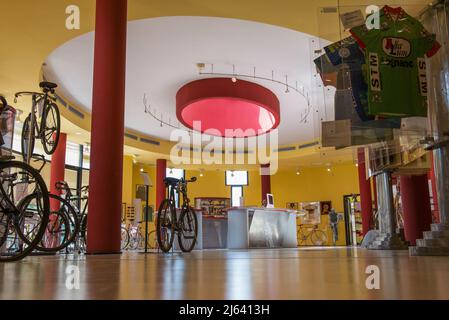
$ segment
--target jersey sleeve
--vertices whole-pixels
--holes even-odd
[[[437,53],[441,47],[441,46],[437,40],[435,35],[427,35],[429,36],[425,36],[420,39],[419,38],[418,44],[420,53],[420,57],[421,56],[425,55],[430,58],[431,57]]]
[[[376,40],[378,36],[379,30],[375,29],[373,29],[369,30],[366,26],[365,24],[360,26],[350,29],[350,32],[353,37],[357,42],[359,44],[360,48],[364,49],[371,43]]]
[[[418,56],[423,56],[425,55],[430,58],[438,52],[441,46],[437,40],[435,35],[428,32],[422,24],[416,19],[408,15],[407,14],[407,18],[414,32],[418,38],[417,43],[417,48],[415,48]]]

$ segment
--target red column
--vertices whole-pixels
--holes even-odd
[[[436,181],[435,176],[435,170],[433,158],[433,152],[429,152],[431,164],[431,170],[428,174],[429,179],[431,180],[431,184],[433,201],[434,209],[432,213],[434,218],[435,218],[435,223],[439,223],[439,213],[438,198]]]
[[[157,159],[156,164],[156,210],[158,210],[161,203],[165,197],[166,196],[166,192],[165,185],[163,181],[163,180],[166,176],[167,160],[163,159]]]
[[[358,151],[358,167],[359,185],[361,202],[362,218],[362,231],[364,236],[371,228],[370,224],[372,217],[372,201],[371,186],[369,178],[367,178],[366,173],[366,167],[364,150],[361,147]]]
[[[373,177],[371,178],[372,182],[372,186],[373,192],[372,191],[373,199],[373,206],[377,211],[378,207],[377,190],[377,183],[375,177]]]
[[[65,167],[66,149],[66,145],[67,137],[66,133],[60,133],[59,141],[56,149],[51,158],[50,177],[50,193],[57,195],[61,195],[61,191],[57,190],[55,186],[56,182],[60,181],[64,181],[65,177]],[[51,206],[51,210],[56,210],[59,208],[54,208],[52,199],[50,199]]]
[[[126,50],[127,14],[127,0],[96,0],[96,12],[93,87],[90,173],[88,226],[87,249],[88,253],[120,253],[121,234],[120,230],[121,222],[122,182],[124,133],[124,114]]]
[[[266,194],[271,194],[271,175],[269,174],[270,164],[262,164],[261,167],[261,197],[262,201],[266,199]]]
[[[58,144],[55,151],[52,155],[51,159],[50,172],[50,193],[57,195],[61,195],[61,191],[56,189],[55,184],[59,181],[64,181],[65,177],[65,169],[66,147],[67,136],[66,133],[60,133]],[[57,245],[59,236],[53,234],[47,230],[46,235],[46,241],[51,245]],[[57,212],[60,207],[60,203],[56,199],[50,198],[50,208],[51,212]],[[49,218],[54,227],[57,227],[58,219],[57,215],[51,213]]]
[[[416,245],[416,239],[421,239],[423,236],[423,231],[430,230],[430,226],[432,222],[431,215],[430,197],[427,174],[422,175],[402,176],[400,178],[401,197],[404,222],[404,227],[405,237],[412,245]]]

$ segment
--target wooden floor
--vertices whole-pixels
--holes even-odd
[[[367,251],[363,249],[345,248],[330,249],[310,248],[306,249],[252,250],[246,251],[210,250],[188,254],[149,254],[127,253],[122,255],[30,257],[21,262],[0,264],[0,299],[449,299],[449,257],[410,257],[407,251]],[[365,271],[368,265],[377,265],[380,270],[380,290],[368,290],[365,285],[367,275]],[[66,272],[74,271],[67,266],[79,267],[79,289],[69,290],[66,285],[67,277]]]

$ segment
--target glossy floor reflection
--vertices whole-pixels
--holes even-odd
[[[407,251],[368,251],[363,249],[345,248],[329,249],[311,248],[307,249],[251,250],[247,251],[209,250],[187,254],[175,253],[170,255],[126,253],[122,255],[30,257],[21,262],[0,265],[0,299],[449,299],[449,257],[410,257]],[[365,285],[367,275],[365,271],[368,265],[377,265],[380,270],[380,290],[368,290]],[[79,289],[68,290],[66,283],[74,286],[67,274],[75,270],[71,265],[79,268]]]

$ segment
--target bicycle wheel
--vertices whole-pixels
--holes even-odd
[[[25,162],[27,160],[28,148],[29,143],[31,146],[31,154],[33,154],[35,143],[35,138],[34,131],[31,136],[31,140],[29,140],[29,135],[31,128],[31,114],[29,114],[25,120],[23,125],[21,137],[21,151],[23,159]]]
[[[156,228],[157,234],[157,240],[160,248],[163,252],[167,253],[171,249],[174,239],[175,227],[174,223],[176,219],[176,211],[173,203],[171,203],[168,199],[164,199],[160,206],[158,211]]]
[[[151,230],[153,231],[149,232],[148,239],[148,244],[150,249],[158,249],[158,245],[157,236],[155,230]]]
[[[45,152],[50,155],[54,153],[58,144],[59,140],[60,132],[60,115],[59,110],[56,104],[52,103],[48,103],[45,107],[43,111],[41,122],[41,141]]]
[[[178,242],[180,247],[183,252],[188,252],[192,251],[196,243],[198,230],[198,223],[196,215],[194,211],[191,207],[183,209],[180,215],[178,222],[179,227],[178,234]]]
[[[129,234],[126,228],[122,226],[121,229],[121,250],[124,250],[128,247],[130,238],[129,239]]]
[[[81,234],[79,236],[80,240],[80,247],[81,251],[86,251],[87,249],[87,215],[84,215],[82,218],[80,225],[79,233]]]
[[[0,262],[14,261],[22,259],[32,252],[41,240],[47,226],[49,217],[49,202],[48,191],[44,181],[38,172],[33,168],[23,162],[13,161],[0,162],[0,238],[3,243],[0,249]],[[28,210],[20,210],[25,203],[34,208],[34,212],[28,212]]]
[[[315,229],[311,232],[310,239],[313,245],[317,246],[321,246],[326,244],[327,240],[327,237],[324,231]]]
[[[297,238],[298,246],[302,246],[306,245],[307,239],[307,235],[305,235],[302,228],[300,227],[297,232]]]
[[[50,219],[43,237],[42,241],[37,245],[36,249],[45,252],[56,252],[64,249],[75,240],[77,228],[77,223],[71,219],[76,219],[76,214],[72,206],[64,199],[56,195],[50,194]]]

